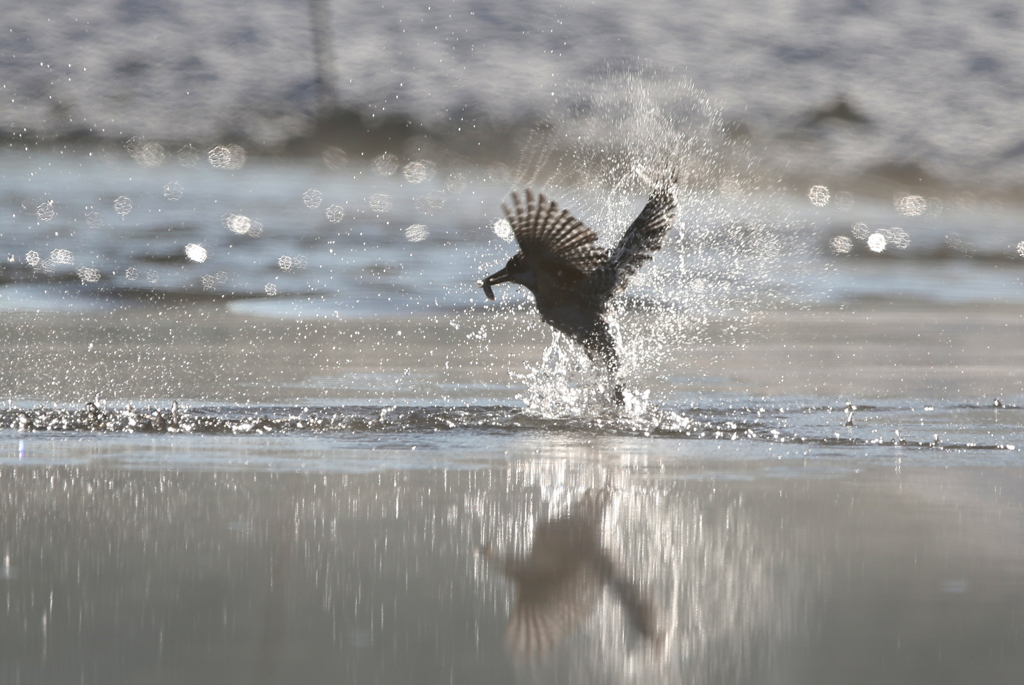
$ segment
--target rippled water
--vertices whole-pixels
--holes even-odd
[[[561,128],[538,129],[532,151],[517,167],[442,163],[426,155],[341,162],[249,158],[226,146],[184,149],[154,166],[139,142],[82,156],[32,150],[1,155],[0,277],[0,677],[5,682],[213,681],[286,682],[344,677],[359,682],[866,682],[899,676],[901,682],[1020,682],[1024,408],[1019,210],[903,191],[883,201],[816,186],[789,193],[770,182],[747,146],[731,137],[721,115],[687,83],[661,84],[688,113],[647,104],[649,81],[634,74],[592,92],[594,106]],[[475,284],[515,250],[497,218],[510,189],[531,186],[552,194],[612,243],[642,205],[650,180],[674,166],[681,180],[680,219],[662,250],[611,309],[623,356],[624,407],[611,402],[607,377],[538,319],[530,298],[510,285],[489,303]]]

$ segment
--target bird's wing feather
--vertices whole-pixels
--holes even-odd
[[[655,190],[640,214],[628,228],[609,258],[593,275],[595,289],[602,290],[611,295],[623,289],[631,276],[645,263],[650,260],[655,252],[660,248],[665,235],[675,220],[677,209],[677,204],[671,187],[665,186]]]
[[[525,192],[525,203],[518,193],[512,192],[513,208],[502,206],[526,261],[533,272],[556,274],[568,285],[585,278],[607,260],[607,252],[596,245],[597,237],[595,233],[565,210],[560,210],[557,204],[540,193],[536,198],[528,188]]]

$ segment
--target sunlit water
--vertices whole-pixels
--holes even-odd
[[[431,159],[387,157],[343,165],[241,157],[237,148],[185,149],[154,165],[143,148],[97,150],[90,156],[8,151],[0,159],[4,184],[0,284],[0,680],[7,682],[286,682],[337,679],[354,682],[876,682],[1020,682],[1023,414],[1020,213],[1006,208],[900,194],[886,201],[838,194],[823,186],[786,192],[767,181],[750,151],[730,138],[719,114],[686,83],[665,84],[660,101],[644,101],[648,81],[633,73],[592,96],[563,128],[544,130],[518,167],[445,166]],[[659,254],[612,309],[623,352],[624,407],[610,402],[607,381],[576,348],[540,323],[526,294],[508,285],[491,304],[475,284],[515,250],[498,219],[509,190],[529,185],[550,193],[612,244],[641,206],[652,181],[674,174],[680,182],[681,219]]]

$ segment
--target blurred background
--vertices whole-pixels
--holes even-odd
[[[893,183],[999,198],[1020,198],[1024,165],[1024,40],[1024,10],[1009,0],[953,1],[777,0],[650,2],[642,9],[617,1],[492,3],[464,0],[365,3],[346,0],[199,1],[93,0],[83,3],[43,0],[29,4],[6,2],[0,45],[0,134],[9,147],[42,145],[78,152],[139,138],[137,156],[147,164],[167,163],[188,143],[204,149],[234,142],[251,155],[319,155],[334,147],[328,162],[383,153],[483,163],[515,159],[521,134],[551,116],[553,100],[596,76],[642,60],[689,80],[722,110],[731,134],[746,139],[793,188],[814,183],[887,192]]]

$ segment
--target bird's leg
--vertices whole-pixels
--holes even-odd
[[[624,406],[624,386],[619,380],[620,362],[613,339],[606,323],[602,321],[596,332],[583,345],[585,351],[592,362],[600,361],[607,371],[610,379],[613,384],[612,397],[615,404],[620,408]]]

